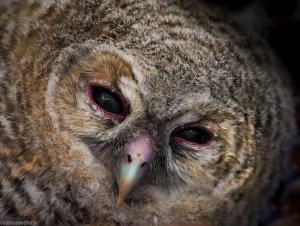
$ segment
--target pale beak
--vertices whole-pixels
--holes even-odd
[[[120,164],[120,171],[118,185],[119,189],[118,200],[117,200],[119,204],[122,204],[128,195],[137,183],[142,177],[149,163],[153,159],[152,142],[152,137],[148,134],[140,134],[138,137],[131,141],[129,143],[125,149],[125,154]]]

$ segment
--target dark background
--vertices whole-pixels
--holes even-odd
[[[220,4],[235,13],[241,13],[253,6],[256,6],[260,8],[265,16],[263,19],[258,16],[253,19],[260,21],[263,28],[263,32],[272,47],[278,55],[290,73],[295,91],[295,97],[298,101],[297,106],[298,128],[300,128],[300,0],[206,0],[210,3]],[[297,143],[291,152],[290,164],[291,168],[291,176],[282,182],[280,187],[270,201],[270,207],[273,213],[272,216],[260,225],[281,226],[300,226],[300,138],[297,146]]]

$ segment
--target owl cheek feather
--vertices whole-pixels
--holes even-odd
[[[129,142],[125,149],[124,156],[120,163],[120,168],[118,185],[119,189],[118,199],[118,203],[121,204],[123,203],[127,196],[141,178],[143,175],[147,167],[147,164],[153,159],[152,136],[148,134],[143,133]]]

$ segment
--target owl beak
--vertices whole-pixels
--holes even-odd
[[[120,167],[119,181],[118,184],[119,189],[118,200],[117,200],[119,204],[122,204],[128,195],[137,183],[142,177],[145,172],[147,166],[153,157],[152,144],[152,137],[148,134],[140,134],[139,136],[130,142],[127,146],[125,150],[125,154],[121,162]]]

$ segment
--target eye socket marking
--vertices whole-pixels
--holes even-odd
[[[172,132],[171,137],[172,138],[176,140],[178,142],[185,144],[189,144],[199,146],[208,146],[211,142],[213,138],[213,134],[208,129],[201,127],[197,125],[188,125],[181,127],[177,128]]]
[[[91,85],[88,89],[87,93],[90,100],[96,107],[110,117],[122,120],[126,118],[126,116],[130,113],[130,109],[127,100],[121,95],[117,92],[114,91],[109,87],[98,85]],[[189,144],[199,146],[208,146],[211,142],[213,138],[213,133],[207,129],[197,125],[193,124],[189,124],[184,126],[176,128],[171,134],[171,138],[175,139],[177,142]]]
[[[97,108],[103,112],[108,116],[117,119],[125,119],[125,118],[130,112],[129,106],[127,100],[121,95],[117,92],[113,91],[110,87],[107,87],[99,85],[91,85],[88,89],[88,96],[90,100]]]

